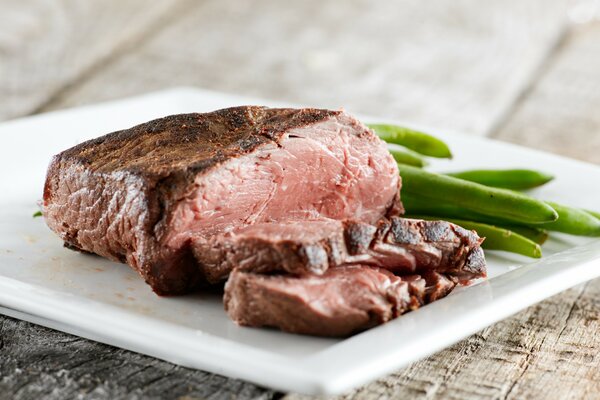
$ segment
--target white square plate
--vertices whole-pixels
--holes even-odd
[[[237,327],[227,318],[219,295],[202,293],[188,296],[160,298],[132,271],[124,265],[63,249],[61,240],[46,227],[42,218],[31,218],[41,197],[46,167],[52,155],[84,140],[168,114],[197,111],[202,112],[239,104],[278,104],[194,89],[182,88],[124,100],[58,112],[7,122],[0,125],[0,181],[4,188],[0,197],[0,312],[36,323],[187,366],[247,380],[280,390],[313,394],[342,392],[367,382],[435,352],[532,304],[581,282],[600,276],[600,240],[554,235],[544,247],[545,257],[538,261],[501,252],[487,252],[490,279],[456,291],[450,296],[384,325],[346,339],[328,339],[294,335],[271,330]],[[535,194],[541,197],[588,208],[600,208],[600,167],[491,140],[435,131],[450,144],[455,154],[455,161],[435,163],[434,168],[445,170],[478,167],[532,167],[555,174],[557,179]]]

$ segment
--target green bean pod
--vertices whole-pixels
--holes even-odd
[[[584,211],[598,219],[600,219],[600,212],[589,210],[585,209],[587,210],[584,210]]]
[[[534,258],[539,258],[543,255],[540,246],[533,241],[519,234],[504,228],[483,223],[458,219],[452,219],[443,218],[447,221],[458,225],[466,229],[475,230],[480,237],[485,237],[482,247],[489,250],[501,250],[519,254]],[[429,219],[427,220],[438,219],[438,217],[422,216],[414,216],[414,218]]]
[[[389,151],[398,164],[402,164],[409,165],[421,168],[429,164],[417,153],[407,149],[400,149],[402,150],[394,149],[389,149]]]
[[[600,236],[600,213],[567,206],[553,202],[545,202],[553,207],[560,217],[555,221],[537,225],[538,228],[581,236]],[[478,180],[476,174],[464,174],[452,174],[452,176],[472,182],[481,182],[481,179]],[[525,184],[529,178],[531,182],[536,179],[540,179],[538,182],[542,183],[544,174],[531,171],[530,177],[520,182]],[[503,179],[502,174],[498,174],[495,181],[489,180],[487,184],[491,186],[499,187],[501,183],[508,183],[508,179],[503,182],[499,182]],[[487,220],[476,216],[474,216],[474,220]],[[536,173],[541,175],[535,178]],[[522,177],[528,175],[522,173]]]
[[[523,190],[538,187],[543,185],[555,178],[553,176],[539,171],[524,169],[511,169],[499,170],[481,169],[479,170],[470,170],[458,172],[448,173],[446,175],[465,180],[493,187],[517,190]]]
[[[393,125],[383,124],[366,124],[371,129],[383,140],[389,143],[401,145],[418,153],[428,156],[440,158],[451,158],[452,156],[449,148],[444,142],[437,138],[428,134],[407,128]]]
[[[559,218],[555,221],[548,223],[541,224],[540,227],[546,229],[579,236],[600,236],[600,220],[593,215],[581,209],[567,206],[553,202],[546,202],[558,212]]]
[[[440,201],[417,197],[407,194],[402,194],[402,202],[406,210],[406,214],[418,214],[435,216],[440,219],[447,219],[445,218],[467,220],[497,226],[514,232],[529,239],[538,244],[544,244],[548,237],[548,231],[537,227],[518,225],[499,220],[492,217],[480,214],[463,209],[457,206],[446,204]]]
[[[453,218],[484,222],[491,220],[493,218],[473,212],[452,204],[447,203],[443,200],[439,200],[421,197],[402,190],[401,195],[402,202],[407,214],[427,215],[436,216],[440,218]]]
[[[420,198],[427,198],[433,200],[441,200],[450,205],[458,206],[471,212],[492,216],[510,222],[522,224],[536,224],[555,221],[559,216],[552,207],[545,203],[520,193],[505,189],[493,188],[456,178],[430,172],[406,165],[398,165],[403,184],[401,192],[411,194]]]
[[[548,230],[535,227],[524,226],[514,225],[500,224],[499,227],[507,229],[527,238],[532,241],[540,245],[544,244],[547,240],[549,236]]]
[[[600,220],[587,212],[580,209],[566,206],[552,202],[546,202],[558,212],[559,218],[553,222],[538,224],[528,224],[521,222],[512,222],[497,216],[486,215],[472,211],[439,199],[431,199],[408,193],[402,193],[402,201],[407,213],[433,215],[443,218],[458,218],[506,227],[515,230],[541,245],[547,234],[543,231],[554,231],[582,236],[600,236]],[[536,230],[540,233],[532,234]],[[526,232],[530,232],[529,236]]]

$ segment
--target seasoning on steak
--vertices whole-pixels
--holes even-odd
[[[397,167],[382,141],[364,125],[344,112],[313,109],[274,109],[252,106],[225,109],[205,114],[181,114],[156,120],[85,142],[55,156],[49,166],[44,192],[44,216],[49,227],[61,236],[67,246],[127,263],[139,272],[158,294],[175,294],[193,290],[205,280],[192,255],[189,244],[191,236],[207,238],[257,223],[329,218],[338,220],[352,219],[372,225],[385,216],[398,214],[401,210],[399,195],[400,182]]]
[[[325,336],[346,336],[388,321],[448,294],[457,285],[455,281],[435,272],[427,272],[422,276],[416,275],[398,276],[385,269],[360,265],[331,268],[321,275],[305,275],[300,277],[289,275],[263,275],[234,269],[226,283],[224,301],[226,310],[231,319],[240,325],[260,327],[275,327],[288,332]]]
[[[192,239],[194,254],[209,281],[216,282],[225,279],[234,268],[257,273],[284,272],[295,274],[323,274],[326,270],[337,266],[362,264],[383,267],[399,274],[411,274],[434,271],[451,275],[461,280],[468,280],[484,277],[486,272],[484,256],[480,247],[481,239],[474,233],[446,221],[425,221],[392,217],[380,221],[375,225],[349,220],[344,221],[328,219],[308,221],[291,221],[254,224],[232,232],[223,233],[209,238],[201,237],[196,240]]]

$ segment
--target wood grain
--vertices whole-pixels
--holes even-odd
[[[183,368],[149,357],[93,342],[7,317],[0,317],[0,400],[44,399],[48,400],[81,399],[88,398],[100,400],[135,399],[228,399],[237,398],[272,399],[276,394],[272,391],[262,389],[251,384],[200,371]]]
[[[141,0],[120,0],[116,2],[65,0],[2,0],[0,18],[0,120],[31,113],[42,107],[62,90],[93,72],[96,67],[134,46],[176,15],[180,14],[185,3],[181,0],[166,2],[149,2]]]
[[[600,163],[600,21],[573,30],[551,63],[538,78],[538,83],[517,103],[515,113],[493,132],[493,137],[591,162]]]
[[[175,85],[193,85],[236,93],[334,108],[343,106],[351,111],[376,116],[393,117],[420,124],[478,134],[486,134],[526,86],[564,30],[566,1],[520,0],[488,2],[485,6],[474,0],[424,2],[417,0],[390,2],[346,1],[342,7],[338,1],[309,0],[291,6],[284,2],[265,0],[242,3],[232,0],[212,0],[198,5],[177,23],[169,26],[131,52],[118,59],[52,104],[52,109],[136,94]]]

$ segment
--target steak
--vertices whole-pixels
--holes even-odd
[[[346,336],[388,321],[416,308],[447,295],[456,285],[456,281],[435,272],[427,272],[423,275],[398,276],[385,269],[360,265],[331,268],[321,275],[305,275],[300,277],[289,275],[264,275],[236,270],[232,272],[225,286],[224,304],[229,317],[240,325],[259,327],[275,327],[287,332],[325,336]]]
[[[326,219],[307,221],[288,221],[273,223],[261,223],[206,238],[191,239],[194,255],[208,280],[214,283],[225,279],[234,268],[258,273],[285,272],[298,275],[310,273],[318,275],[333,267],[359,264],[383,267],[399,274],[411,274],[434,271],[451,275],[461,280],[472,280],[486,275],[485,260],[480,245],[482,241],[475,232],[466,230],[454,224],[443,221],[428,221],[391,217],[380,220],[376,225],[350,220],[338,220]]]
[[[48,226],[64,240],[66,246],[126,263],[139,272],[157,294],[185,293],[199,287],[206,279],[207,268],[199,268],[191,250],[191,241],[235,231],[254,224],[326,219],[342,220],[349,219],[373,225],[383,217],[399,214],[402,210],[399,198],[400,181],[396,164],[379,138],[360,122],[342,111],[311,109],[275,109],[253,106],[243,106],[202,114],[197,113],[168,116],[82,143],[55,156],[49,166],[44,191],[43,213]]]

